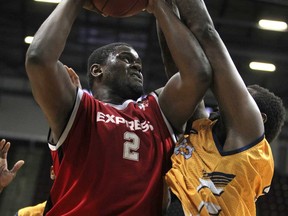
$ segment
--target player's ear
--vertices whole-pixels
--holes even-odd
[[[263,121],[263,123],[266,123],[267,121],[267,115],[265,113],[261,113]]]
[[[101,66],[99,65],[101,64],[93,64],[92,66],[91,64],[90,71],[91,75],[96,78],[101,78],[103,74],[103,71]]]

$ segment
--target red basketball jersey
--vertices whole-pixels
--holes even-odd
[[[52,154],[56,178],[50,193],[50,206],[47,215],[60,215],[91,216],[142,215],[148,216],[161,215],[162,208],[163,177],[171,166],[170,158],[173,150],[175,140],[170,126],[162,114],[158,104],[156,94],[152,93],[136,102],[128,99],[121,105],[113,105],[101,102],[79,89],[73,112],[66,127],[58,142],[54,144],[49,143]]]

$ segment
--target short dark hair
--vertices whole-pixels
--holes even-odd
[[[265,130],[265,136],[267,140],[269,143],[273,141],[279,134],[281,131],[283,124],[284,126],[286,112],[282,99],[269,90],[258,85],[248,85],[248,90],[254,99],[257,104],[259,108],[261,113],[265,113],[267,116],[267,120],[264,124]]]
[[[94,50],[91,54],[88,59],[87,66],[87,74],[88,82],[90,89],[92,88],[93,80],[93,76],[91,76],[90,71],[90,67],[94,64],[105,64],[106,61],[108,57],[112,52],[116,50],[117,47],[121,46],[125,46],[132,47],[132,46],[126,43],[122,42],[115,42],[117,43],[113,43],[105,45]]]

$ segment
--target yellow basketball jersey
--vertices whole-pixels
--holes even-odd
[[[192,127],[196,131],[180,139],[175,148],[172,158],[173,165],[165,177],[168,185],[181,202],[186,215],[196,215],[207,216],[212,215],[239,216],[256,215],[256,207],[255,203],[258,197],[269,192],[274,170],[274,165],[273,156],[269,145],[264,136],[244,148],[235,151],[223,152],[222,148],[213,136],[212,128],[215,123],[207,119],[201,119],[194,122]]]

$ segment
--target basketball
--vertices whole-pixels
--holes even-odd
[[[139,13],[145,9],[148,4],[148,0],[92,0],[93,3],[96,8],[102,13],[108,16],[115,17],[127,17],[135,15]]]

